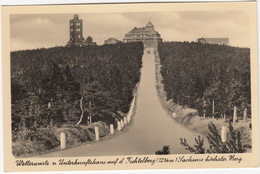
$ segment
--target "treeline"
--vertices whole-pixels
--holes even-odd
[[[11,91],[12,113],[12,130],[14,133],[19,131],[34,130],[66,124],[71,124],[75,125],[82,124],[86,125],[92,122],[101,121],[108,123],[114,123],[119,111],[124,113],[128,112],[133,96],[133,91],[140,78],[140,69],[142,65],[141,59],[143,52],[143,47],[142,43],[126,43],[112,45],[81,47],[56,47],[48,49],[27,50],[21,51],[11,52]]]
[[[172,99],[175,103],[197,109],[200,115],[219,117],[232,119],[231,118],[234,106],[238,108],[237,114],[242,116],[246,107],[247,113],[250,117],[251,107],[250,70],[250,48],[241,48],[222,45],[181,42],[165,42],[158,45],[158,51],[162,66],[161,71],[163,79],[164,88],[166,92],[168,100]]]

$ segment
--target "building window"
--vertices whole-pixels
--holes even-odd
[[[73,26],[73,23],[70,23],[71,26]]]
[[[72,32],[73,32],[73,29],[69,30]]]
[[[80,38],[80,35],[78,35],[78,38]]]

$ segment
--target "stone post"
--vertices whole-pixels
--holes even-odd
[[[124,119],[124,124],[127,125],[127,121],[126,117],[122,118]]]
[[[60,147],[61,151],[62,149],[66,149],[66,134],[63,132],[61,132],[60,135]]]
[[[121,122],[119,121],[117,121],[117,128],[119,132],[121,129]]]
[[[95,136],[97,142],[99,139],[99,127],[95,127]]]
[[[227,126],[223,125],[221,128],[221,139],[224,144],[227,140],[227,132],[228,132],[227,128],[228,130]]]
[[[110,124],[110,134],[113,135],[114,133],[114,128],[113,124]]]
[[[120,122],[121,122],[121,127],[123,128],[124,127],[124,123],[122,118]]]

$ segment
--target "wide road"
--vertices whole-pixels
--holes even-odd
[[[166,112],[161,105],[158,98],[155,85],[156,81],[155,74],[155,58],[152,49],[150,54],[147,54],[148,49],[145,49],[143,57],[143,65],[141,75],[141,79],[138,90],[136,108],[136,112],[133,117],[132,124],[127,131],[112,138],[95,143],[84,145],[66,150],[58,151],[42,155],[39,157],[55,157],[98,156],[130,155],[152,155],[156,151],[162,149],[162,147],[166,145],[170,146],[170,154],[185,154],[189,153],[180,144],[180,139],[185,137],[190,144],[194,144],[194,138],[198,136],[198,135],[194,133],[182,126],[181,126],[168,116]]]

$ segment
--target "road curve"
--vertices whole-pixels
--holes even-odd
[[[180,138],[186,138],[189,143],[194,144],[194,138],[198,136],[198,134],[196,134],[177,123],[167,115],[166,111],[162,108],[157,95],[155,84],[156,84],[155,71],[155,58],[152,50],[150,48],[151,54],[146,53],[150,49],[144,49],[143,64],[141,75],[141,80],[139,85],[136,106],[136,110],[132,125],[130,126],[128,131],[121,134],[113,138],[95,143],[88,144],[65,150],[48,153],[37,157],[67,157],[90,156],[104,156],[127,155],[152,155],[156,151],[162,149],[162,147],[166,145],[170,146],[170,154],[185,154],[189,153],[180,144]]]

